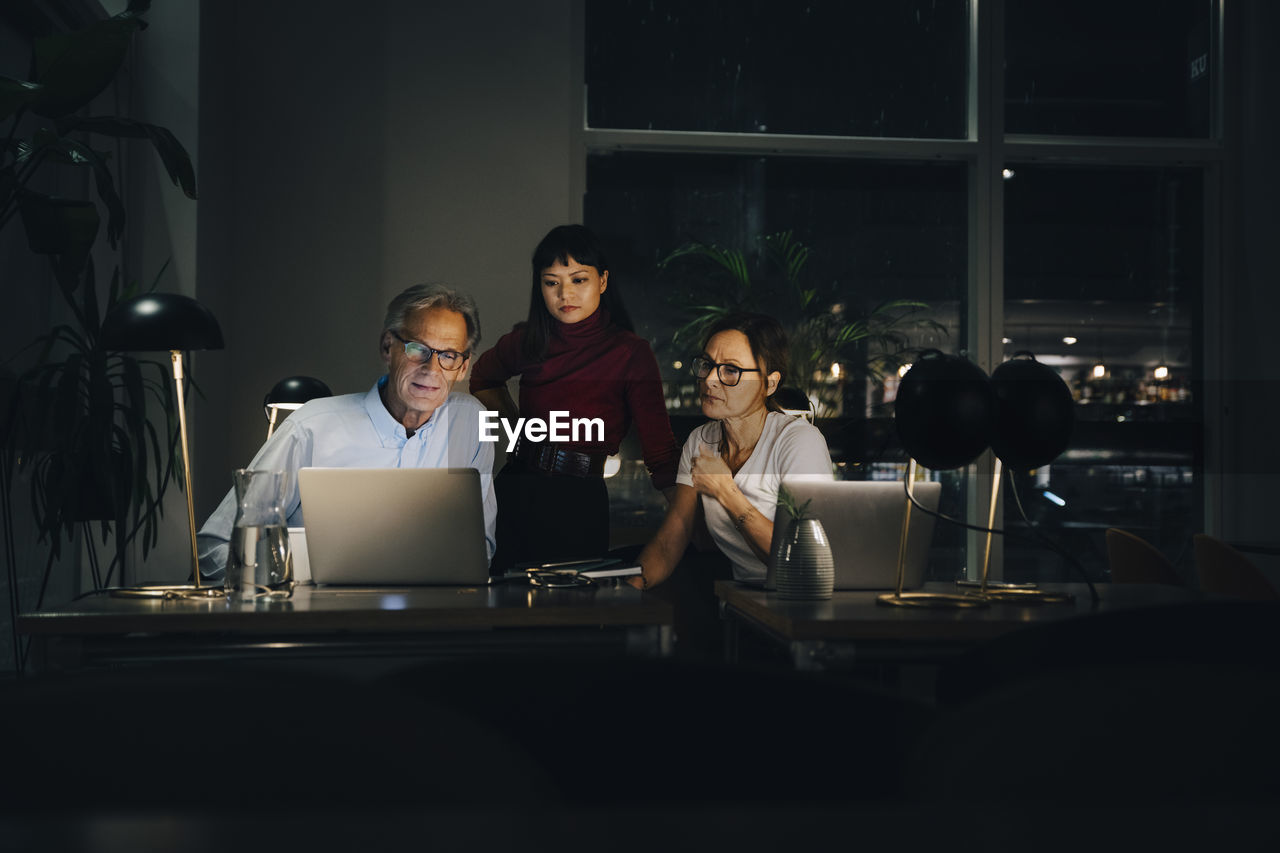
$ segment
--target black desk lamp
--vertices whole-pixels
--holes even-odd
[[[105,349],[129,351],[170,351],[177,399],[190,540],[193,584],[153,585],[113,590],[116,595],[150,597],[221,597],[223,588],[202,585],[199,569],[184,391],[183,351],[223,348],[224,344],[219,324],[211,312],[194,299],[180,294],[156,293],[136,297],[119,304],[104,318],[99,339]]]
[[[788,386],[778,387],[773,397],[774,402],[785,414],[801,417],[813,424],[815,417],[814,404],[800,389]]]
[[[909,458],[906,475],[907,503],[903,520],[895,592],[880,595],[876,601],[883,605],[950,608],[987,606],[986,597],[948,593],[903,592],[905,556],[913,504],[913,488],[917,463],[934,470],[963,467],[978,457],[987,447],[995,415],[995,397],[988,377],[981,368],[964,358],[946,355],[936,350],[926,350],[901,380],[895,400],[895,427]]]
[[[1075,420],[1075,403],[1068,386],[1052,368],[1037,361],[1029,351],[1019,351],[992,372],[990,381],[995,398],[995,414],[991,436],[991,447],[996,457],[988,528],[994,526],[994,517],[1003,464],[1011,470],[1036,468],[1051,462],[1063,452],[1069,443]],[[988,532],[980,590],[980,594],[990,598],[1035,603],[1068,602],[1074,599],[1071,595],[1009,585],[988,584],[988,568],[992,533]]]
[[[295,410],[312,399],[332,396],[332,392],[326,384],[318,379],[306,376],[289,376],[277,382],[264,397],[263,406],[269,424],[267,434],[267,440],[272,437],[280,410]]]

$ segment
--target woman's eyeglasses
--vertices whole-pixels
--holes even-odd
[[[752,372],[761,372],[760,368],[746,368],[731,364],[714,362],[706,358],[699,356],[692,359],[691,372],[698,379],[706,379],[714,368],[721,384],[727,387],[737,386],[741,380],[743,373]]]
[[[452,370],[461,366],[467,358],[467,354],[449,350],[437,350],[417,341],[407,340],[395,331],[391,331],[391,334],[403,343],[406,356],[410,361],[421,364],[429,364],[434,354],[442,370]]]

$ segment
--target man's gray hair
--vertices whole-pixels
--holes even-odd
[[[478,308],[473,298],[467,294],[443,284],[432,283],[414,285],[406,289],[392,299],[388,306],[382,331],[401,331],[412,312],[429,308],[445,308],[463,314],[467,329],[467,353],[474,353],[480,341],[481,332]]]

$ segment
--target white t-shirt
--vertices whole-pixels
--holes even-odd
[[[778,489],[783,477],[800,479],[833,480],[830,456],[825,439],[817,428],[801,418],[769,411],[760,437],[748,460],[734,476],[734,482],[753,506],[772,521],[775,514]],[[750,548],[743,533],[735,529],[733,519],[719,501],[706,495],[700,495],[708,529],[717,546],[732,561],[735,580],[763,582],[767,568]],[[720,421],[711,421],[697,428],[691,433],[682,450],[676,483],[692,487],[691,468],[694,455],[717,455],[720,449],[721,427]]]

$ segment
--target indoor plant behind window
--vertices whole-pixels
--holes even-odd
[[[738,311],[765,313],[777,318],[789,337],[791,368],[786,384],[796,387],[812,401],[820,418],[838,409],[837,388],[822,379],[832,364],[854,365],[879,379],[883,370],[896,368],[907,351],[910,332],[925,329],[945,333],[945,328],[927,316],[928,304],[911,298],[885,300],[859,316],[852,308],[852,288],[846,283],[811,284],[804,281],[811,250],[788,231],[758,236],[756,250],[749,252],[696,241],[686,243],[665,256],[658,268],[674,274],[679,266],[699,264],[682,271],[681,284],[672,294],[686,318],[669,343],[677,357],[683,357],[699,346],[707,329],[724,315]]]

